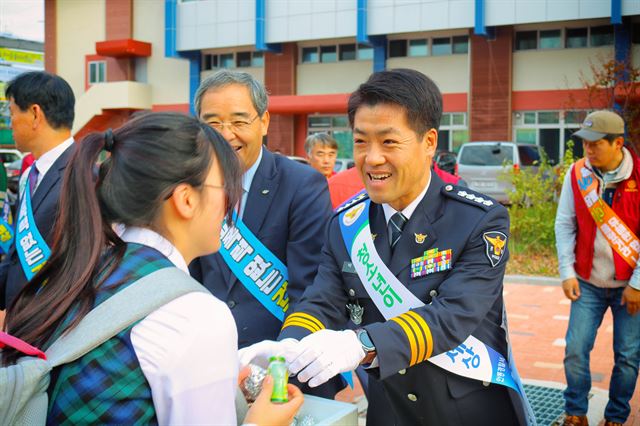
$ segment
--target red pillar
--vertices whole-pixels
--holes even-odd
[[[297,47],[295,43],[287,43],[282,45],[282,53],[265,53],[265,85],[270,95],[296,95],[296,85]],[[267,142],[269,149],[273,151],[278,150],[283,154],[290,155],[294,152],[294,141],[296,137],[296,129],[294,116],[290,115],[275,114],[271,116],[271,122],[268,133]]]
[[[495,39],[472,35],[470,52],[471,58],[470,116],[470,141],[490,141],[495,140],[510,141],[512,124],[511,109],[512,75],[513,27],[496,27]]]

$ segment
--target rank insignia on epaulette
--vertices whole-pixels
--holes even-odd
[[[451,266],[452,249],[447,249],[442,251],[438,251],[438,248],[433,248],[424,252],[422,256],[412,259],[411,260],[411,278],[415,278],[427,275],[432,273],[439,272],[451,269],[452,265]]]
[[[474,201],[480,204],[482,204],[486,206],[491,206],[494,204],[493,201],[484,198],[468,192],[464,190],[461,190],[457,192],[457,196],[463,197],[471,201]]]
[[[483,233],[483,238],[486,244],[486,255],[490,262],[493,267],[497,266],[501,260],[503,256],[506,251],[507,240],[507,236],[503,233],[499,231],[492,231]]]

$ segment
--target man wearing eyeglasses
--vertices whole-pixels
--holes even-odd
[[[195,107],[199,117],[219,132],[236,151],[244,167],[243,186],[244,192],[234,226],[224,226],[221,253],[197,259],[191,266],[192,275],[203,283],[214,295],[228,304],[236,320],[240,348],[267,339],[275,339],[279,333],[286,310],[291,308],[301,296],[306,286],[312,283],[318,268],[325,226],[331,215],[331,206],[326,179],[312,168],[271,152],[262,144],[263,137],[267,135],[269,125],[268,98],[264,86],[247,73],[222,70],[203,81],[196,94]]]

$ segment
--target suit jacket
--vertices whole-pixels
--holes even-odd
[[[52,244],[53,230],[58,211],[58,206],[64,171],[72,155],[75,145],[74,143],[62,153],[43,177],[32,198],[32,207],[34,219],[39,231],[49,246]],[[0,310],[9,307],[27,281],[18,257],[15,247],[16,240],[0,266]],[[19,196],[16,204],[19,206],[21,201]]]
[[[455,375],[427,361],[412,361],[412,354],[422,346],[424,356],[431,347],[433,356],[454,349],[471,334],[507,357],[507,336],[502,326],[503,314],[502,282],[508,253],[504,252],[495,267],[488,255],[489,246],[483,235],[494,230],[508,236],[509,222],[506,209],[487,197],[463,187],[447,184],[433,173],[428,190],[404,228],[401,238],[391,254],[386,222],[382,206],[370,203],[370,224],[377,252],[390,270],[425,306],[413,310],[420,319],[407,322],[408,328],[393,320],[386,321],[371,299],[353,267],[340,231],[338,214],[331,220],[319,270],[314,284],[307,289],[302,299],[289,315],[300,313],[319,328],[340,329],[350,316],[346,304],[358,304],[365,309],[361,327],[367,330],[377,350],[378,368],[369,368],[369,408],[366,424],[431,425],[513,425],[521,421],[516,393],[503,386],[485,383]],[[435,248],[440,251],[452,249],[451,269],[411,278],[411,259],[423,256],[425,251]],[[284,328],[279,338],[291,337],[300,339],[312,331],[294,324]],[[423,241],[416,234],[426,235]]]
[[[287,266],[289,275],[288,292],[291,310],[307,286],[312,283],[317,271],[326,225],[332,213],[326,178],[309,166],[295,162],[280,155],[274,154],[263,148],[263,156],[252,182],[242,220],[260,241]],[[231,272],[220,254],[216,253],[195,260],[190,266],[192,276],[200,281],[218,298],[226,302],[231,310],[238,328],[239,348],[267,339],[276,339],[282,324],[254,298]]]

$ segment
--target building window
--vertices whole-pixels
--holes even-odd
[[[302,62],[305,63],[318,63],[319,61],[318,47],[303,47],[302,50]]]
[[[426,56],[429,54],[428,49],[428,39],[416,39],[414,40],[409,40],[408,56]]]
[[[389,52],[388,56],[391,58],[396,57],[403,57],[407,56],[407,40],[389,40]]]
[[[362,44],[347,43],[347,44],[332,45],[316,46],[302,47],[300,55],[300,59],[301,63],[328,63],[340,61],[363,60],[369,60],[373,59],[373,47]]]
[[[566,39],[565,46],[568,48],[578,48],[587,47],[588,43],[588,28],[567,28],[566,31]]]
[[[516,31],[515,44],[516,44],[515,49],[518,50],[530,50],[537,49],[537,31]]]
[[[467,54],[468,52],[468,36],[455,36],[451,39],[453,39],[453,54]]]
[[[245,51],[241,52],[218,54],[202,54],[202,71],[213,70],[219,68],[231,68],[262,67],[264,64],[264,59],[263,52],[255,51],[256,52]]]
[[[570,140],[573,133],[578,130],[588,111],[578,110],[576,111],[523,111],[515,112],[513,116],[514,130],[514,138],[516,142],[532,144],[542,147],[550,160],[556,165],[563,157],[567,148],[567,142]],[[573,143],[573,154],[577,159],[583,155],[581,141],[578,140]]]
[[[440,126],[438,132],[438,144],[437,149],[441,151],[451,151],[458,152],[462,144],[469,141],[467,122],[467,113],[444,113],[442,116]]]
[[[106,82],[106,61],[92,61],[88,63],[89,71],[89,78],[88,80],[90,85],[92,84]]]
[[[326,63],[329,62],[337,62],[337,49],[335,45],[331,45],[333,46],[321,46],[320,49],[320,62]]]
[[[635,22],[631,24],[631,40],[633,44],[640,44],[640,22]]]
[[[558,49],[562,47],[562,37],[561,30],[541,30],[539,36],[540,34],[540,49]]]
[[[236,66],[239,67],[250,67],[251,65],[251,52],[237,52],[236,57]]]
[[[452,54],[452,46],[450,37],[444,38],[432,38],[432,55],[435,56],[444,55],[448,55]]]
[[[339,45],[339,59],[340,61],[351,60],[355,60],[356,58],[356,45],[354,44],[341,44],[343,45]]]
[[[222,68],[233,68],[235,65],[234,55],[233,53],[229,53],[227,54],[220,54],[219,57],[219,67]]]
[[[255,51],[257,52],[252,52],[251,62],[251,66],[254,67],[260,67],[264,66],[264,54],[263,52]]]
[[[614,43],[614,34],[612,25],[606,25],[604,26],[590,27],[590,46],[595,47],[613,45]]]
[[[360,60],[372,60],[374,55],[374,50],[372,46],[365,45],[363,44],[359,44],[357,50],[357,58]]]
[[[320,132],[324,132],[328,133],[334,137],[338,144],[338,158],[342,158],[353,159],[353,135],[349,125],[348,118],[346,115],[310,115],[308,118],[308,135]]]

